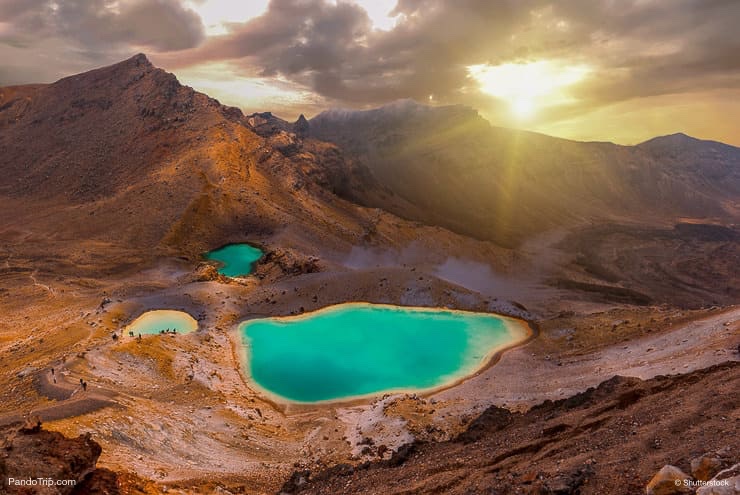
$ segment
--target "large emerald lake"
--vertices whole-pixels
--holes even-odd
[[[230,277],[238,277],[247,275],[253,272],[255,263],[261,258],[263,253],[260,249],[247,244],[231,244],[209,252],[204,255],[206,259],[218,262],[220,266],[217,271],[223,275]]]
[[[489,361],[495,351],[524,340],[529,336],[526,327],[506,318],[490,314],[426,308],[417,308],[359,303],[346,303],[295,317],[280,317],[249,320],[238,326],[244,349],[244,370],[257,385],[272,395],[284,400],[307,403],[351,398],[397,390],[426,390],[446,385],[474,373]]]

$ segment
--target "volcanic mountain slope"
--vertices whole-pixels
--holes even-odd
[[[285,122],[267,113],[246,116],[178,83],[174,76],[152,66],[142,54],[119,64],[66,78],[53,84],[3,88],[0,92],[0,229],[7,251],[3,256],[21,260],[24,253],[33,258],[36,269],[53,273],[110,273],[140,269],[142,262],[167,254],[195,258],[215,244],[288,232],[292,243],[346,250],[357,244],[401,245],[419,237],[411,224],[379,232],[377,225],[402,224],[382,211],[360,208],[336,196],[486,240],[513,246],[554,230],[565,237],[561,251],[567,254],[553,273],[539,274],[542,283],[582,292],[589,298],[638,302],[670,302],[691,306],[729,302],[739,294],[724,265],[740,258],[738,243],[728,239],[710,240],[678,256],[671,256],[688,241],[665,233],[686,216],[692,221],[728,223],[736,218],[740,153],[736,148],[679,136],[656,139],[634,148],[602,143],[579,143],[530,133],[492,128],[473,111],[462,107],[429,108],[406,101],[368,112],[326,112],[309,121]],[[647,270],[661,282],[645,287],[645,267],[635,266],[622,244],[600,239],[606,250],[582,252],[576,248],[594,233],[572,233],[590,222],[636,223],[651,225],[636,234],[640,248],[668,254]],[[719,284],[696,283],[691,267],[701,264],[720,279]],[[550,257],[536,248],[532,255],[540,260]],[[679,290],[665,292],[678,279]],[[635,276],[614,279],[613,273]],[[306,135],[338,142],[338,146]]]
[[[370,170],[378,186],[355,191],[352,200],[409,218],[517,249],[518,253],[531,253],[521,270],[526,272],[526,264],[537,264],[541,283],[580,292],[589,299],[637,304],[669,303],[687,307],[731,303],[740,297],[740,289],[732,267],[740,264],[740,230],[740,149],[720,143],[699,140],[680,134],[656,138],[634,147],[598,142],[575,142],[534,133],[493,127],[473,110],[463,106],[429,107],[406,100],[370,111],[327,110],[310,120],[310,135],[337,143],[351,159]],[[398,208],[400,199],[414,207]],[[544,260],[558,260],[546,268]]]
[[[643,223],[686,217],[738,219],[740,191],[740,149],[712,141],[702,141],[681,135],[657,138],[637,146],[620,146],[609,143],[569,141],[530,132],[492,127],[473,110],[463,106],[429,107],[405,100],[378,109],[365,111],[329,110],[310,120],[310,135],[339,144],[347,152],[369,167],[379,183],[417,206],[425,214],[417,220],[438,224],[475,237],[512,245],[546,230],[588,223],[636,219]],[[372,206],[384,207],[382,201],[367,195],[364,200]],[[393,211],[402,216],[408,216],[407,212]]]

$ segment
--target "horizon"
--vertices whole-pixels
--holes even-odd
[[[498,126],[482,115],[479,109],[460,103],[439,104],[435,105],[409,98],[402,98],[369,108],[331,107],[322,109],[312,114],[299,113],[298,115],[288,117],[280,115],[268,108],[264,109],[252,109],[248,110],[237,105],[231,105],[214,96],[189,85],[185,83],[178,78],[178,82],[217,100],[222,105],[238,108],[246,116],[258,113],[269,113],[275,117],[286,122],[291,123],[303,116],[309,120],[323,113],[332,111],[351,112],[373,111],[391,106],[400,102],[410,101],[417,105],[427,108],[461,106],[473,110],[492,127],[496,127],[519,131],[529,132],[556,138],[585,143],[606,143],[624,146],[636,146],[657,139],[680,135],[692,139],[700,141],[714,142],[735,147],[740,147],[734,144],[704,137],[692,135],[680,130],[670,133],[651,136],[639,141],[630,143],[624,143],[606,139],[595,139],[587,140],[555,135],[535,130],[510,126]],[[139,56],[144,56],[155,68],[165,70],[152,63],[148,54],[140,52],[127,58],[111,64],[91,69],[83,72],[66,75],[54,81],[43,83],[29,83],[25,85],[49,85],[54,84],[66,78],[120,64]],[[5,87],[24,86],[24,84],[18,85],[0,86],[0,90]]]
[[[132,0],[83,6],[42,0],[34,3],[10,1],[0,7],[0,86],[51,82],[63,77],[117,62],[131,53],[146,52],[153,64],[175,74],[182,83],[248,113],[268,111],[287,120],[333,108],[365,110],[406,98],[432,106],[460,104],[476,109],[491,125],[526,130],[578,141],[607,141],[631,146],[655,137],[678,133],[740,146],[740,68],[735,61],[740,35],[726,28],[740,21],[740,4],[726,0],[709,5],[693,0],[664,3],[644,0],[614,4],[605,1],[560,3],[537,0],[516,3],[464,1],[452,6],[436,0],[330,1],[263,0],[234,5],[222,0]]]

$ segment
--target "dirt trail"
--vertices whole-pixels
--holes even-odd
[[[36,415],[40,417],[42,421],[52,421],[86,414],[108,406],[117,405],[115,398],[118,394],[114,391],[91,383],[87,385],[87,390],[83,390],[80,383],[72,380],[68,371],[63,368],[56,369],[53,375],[50,369],[39,371],[33,381],[34,387],[39,394],[55,401],[51,405],[34,408],[29,411],[15,411],[0,416],[0,426],[21,422],[26,418]]]
[[[52,297],[56,297],[56,294],[54,290],[48,285],[40,283],[35,277],[36,273],[36,271],[32,272],[34,273],[29,274],[29,278],[30,278],[34,286],[40,287],[48,292]]]

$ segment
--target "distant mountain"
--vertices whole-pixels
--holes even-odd
[[[683,135],[665,136],[634,146],[621,146],[610,143],[570,141],[530,132],[493,127],[474,110],[461,106],[430,107],[404,100],[377,109],[364,111],[328,110],[310,120],[310,136],[339,144],[347,154],[370,170],[380,185],[417,208],[407,211],[395,209],[371,191],[361,199],[368,205],[388,209],[401,216],[446,227],[462,233],[512,246],[535,234],[555,228],[598,222],[638,221],[648,223],[672,222],[681,217],[718,218],[735,222],[740,216],[740,149],[719,143],[697,140]]]

